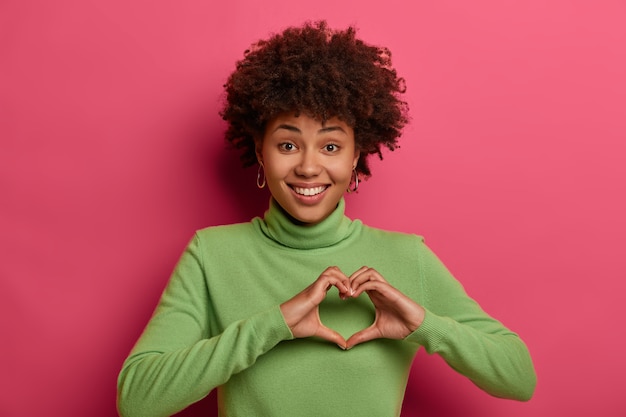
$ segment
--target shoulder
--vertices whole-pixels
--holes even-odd
[[[363,224],[362,231],[362,241],[367,242],[368,245],[374,246],[379,248],[379,250],[392,251],[399,255],[420,252],[427,247],[425,245],[425,240],[423,236],[418,234],[387,230],[369,226]]]
[[[246,222],[244,223],[238,223],[223,225],[211,226],[200,229],[196,231],[196,235],[201,239],[217,237],[224,236],[229,236],[245,234],[251,233],[253,230],[252,222]]]
[[[256,233],[252,222],[239,223],[224,225],[212,226],[200,229],[195,232],[194,241],[197,245],[204,249],[211,248],[228,248],[245,246],[246,244],[255,240]]]

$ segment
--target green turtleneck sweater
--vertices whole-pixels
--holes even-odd
[[[223,417],[399,416],[412,359],[419,347],[442,356],[449,365],[494,396],[523,400],[530,398],[535,386],[535,374],[527,348],[517,335],[489,316],[471,299],[419,236],[374,229],[345,217],[343,199],[336,210],[325,221],[313,226],[296,226],[273,200],[263,219],[257,217],[248,223],[208,228],[198,231],[181,257],[152,318],[124,364],[118,380],[118,408],[123,417],[168,416],[203,398],[214,388],[218,388],[219,415]],[[421,326],[404,340],[377,339],[345,351],[330,342],[315,338],[294,339],[282,316],[279,306],[312,283],[325,268],[336,265],[348,276],[363,265],[375,268],[387,281],[426,309],[426,316]],[[374,308],[365,293],[356,299],[340,300],[336,289],[332,289],[320,307],[321,320],[346,338],[373,322]]]

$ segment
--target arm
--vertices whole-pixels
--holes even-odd
[[[475,301],[468,297],[460,283],[455,279],[437,257],[425,245],[420,244],[419,253],[422,266],[420,271],[421,285],[425,315],[422,324],[406,339],[422,344],[428,353],[437,353],[453,368],[470,379],[479,387],[494,396],[524,401],[531,399],[536,383],[536,375],[527,347],[517,335],[506,328],[502,324],[485,313]]]
[[[291,332],[285,323],[278,305],[244,320],[232,323],[219,334],[212,334],[208,321],[211,313],[209,296],[205,282],[198,239],[197,235],[184,252],[163,294],[155,313],[123,366],[118,379],[118,408],[121,416],[126,417],[148,416],[153,417],[172,415],[206,396],[214,388],[228,381],[231,376],[253,365],[258,357],[271,349],[281,341],[292,338]]]
[[[483,311],[477,303],[468,297],[461,285],[450,273],[436,256],[420,240],[418,250],[420,268],[418,274],[420,305],[389,284],[382,275],[372,268],[362,267],[350,277],[351,287],[354,291],[352,296],[357,297],[365,290],[375,307],[376,312],[374,324],[351,336],[347,341],[347,348],[378,338],[403,339],[423,345],[428,353],[437,353],[454,369],[468,378],[483,390],[495,396],[519,400],[528,400],[532,396],[536,383],[536,376],[528,350],[519,337]]]

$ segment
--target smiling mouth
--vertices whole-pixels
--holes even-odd
[[[320,194],[325,191],[328,187],[329,186],[323,186],[307,188],[292,186],[291,188],[298,194],[304,196],[314,196]]]

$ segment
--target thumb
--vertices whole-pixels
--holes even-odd
[[[345,350],[346,348],[346,342],[343,336],[342,336],[337,332],[321,324],[314,335],[326,340],[327,340],[336,344],[341,348]]]
[[[374,324],[354,334],[347,340],[346,345],[346,350],[351,348],[358,344],[366,342],[375,339],[380,338],[380,334]]]

